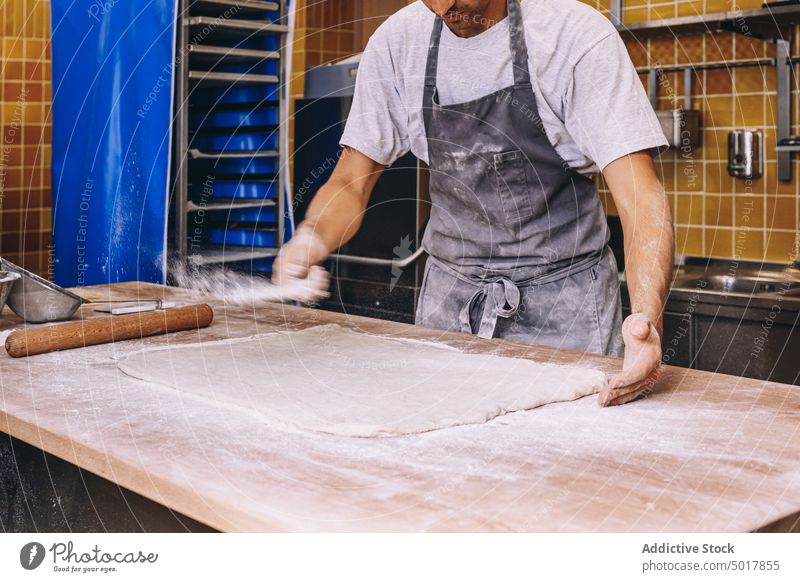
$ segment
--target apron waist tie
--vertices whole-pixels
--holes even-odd
[[[518,313],[521,300],[521,287],[555,282],[598,265],[604,255],[604,250],[597,254],[589,255],[564,268],[516,284],[509,277],[500,276],[478,282],[464,275],[445,262],[429,254],[428,260],[458,279],[477,287],[476,291],[462,308],[459,314],[460,332],[474,334],[486,339],[493,339],[499,317],[510,318]],[[485,299],[480,322],[477,331],[472,328],[471,315],[474,308],[482,299]]]
[[[489,339],[493,338],[499,317],[509,318],[515,315],[519,310],[521,295],[519,288],[508,278],[501,278],[483,284],[481,288],[477,290],[463,307],[459,316],[461,332],[475,334],[482,338]],[[471,312],[481,299],[485,299],[481,319],[477,331],[473,329],[471,322]]]

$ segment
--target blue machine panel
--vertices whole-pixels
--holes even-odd
[[[148,0],[141,2],[70,0],[52,0],[53,122],[53,212],[55,281],[64,287],[138,280],[163,283],[165,264],[169,174],[170,170],[173,69],[175,38],[175,0]]]

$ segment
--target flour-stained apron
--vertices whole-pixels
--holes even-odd
[[[423,106],[431,172],[430,186],[431,216],[423,242],[429,258],[416,315],[418,325],[605,354],[622,354],[621,324],[622,320],[616,262],[608,246],[609,232],[596,188],[591,180],[570,168],[550,142],[540,119],[529,68],[527,47],[519,0],[507,0],[514,84],[484,97],[461,104],[441,106],[436,86],[439,51],[443,22],[437,15],[428,54]],[[469,75],[469,66],[480,66],[465,61],[465,69],[454,74]]]

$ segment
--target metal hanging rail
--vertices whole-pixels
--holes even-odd
[[[278,203],[274,200],[268,199],[251,201],[249,200],[224,202],[217,203],[197,204],[189,200],[187,207],[187,212],[221,211],[242,209],[263,208],[275,207]]]
[[[261,0],[191,0],[191,8],[216,7],[237,8],[237,14],[245,14],[254,12],[275,11],[280,10],[280,3]]]
[[[226,85],[239,84],[275,84],[279,82],[279,77],[274,75],[249,74],[241,73],[232,73],[190,70],[188,74],[189,80],[208,84]]]
[[[219,62],[248,61],[261,62],[267,60],[280,60],[280,51],[266,51],[250,49],[233,48],[221,46],[205,45],[197,45],[193,44],[188,46],[188,51],[191,57],[196,61],[200,61],[204,63],[218,64]]]
[[[206,26],[212,29],[214,33],[221,32],[234,33],[249,32],[254,34],[284,33],[288,32],[288,26],[275,24],[265,21],[253,21],[215,18],[213,17],[199,16],[187,18],[187,26],[194,27]]]
[[[648,73],[655,70],[663,73],[674,72],[680,72],[687,69],[694,70],[703,70],[733,68],[763,66],[775,66],[777,60],[770,58],[756,58],[752,59],[742,59],[731,61],[712,61],[704,63],[688,63],[669,65],[636,67],[637,73]]]
[[[192,159],[205,159],[210,160],[244,158],[272,158],[279,157],[280,153],[276,150],[248,151],[220,152],[206,152],[196,149],[190,149],[189,154]]]
[[[188,257],[188,262],[195,266],[207,266],[224,264],[229,263],[239,263],[253,260],[275,258],[278,252],[278,249],[253,249],[239,250],[231,247],[222,249],[211,249],[199,254],[194,254]]]

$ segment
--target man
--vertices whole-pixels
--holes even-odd
[[[371,38],[360,65],[354,102],[343,137],[344,152],[328,183],[320,189],[294,239],[284,247],[276,262],[274,279],[280,284],[301,278],[357,232],[373,187],[384,168],[409,150],[430,164],[431,217],[422,243],[429,255],[416,318],[419,325],[607,354],[625,354],[623,370],[600,395],[600,405],[622,405],[648,390],[659,376],[661,353],[662,312],[673,265],[672,224],[665,193],[656,176],[652,155],[667,144],[620,37],[605,17],[575,0],[420,0],[390,17]],[[632,315],[622,322],[616,264],[607,244],[610,236],[591,174],[601,169],[622,220]]]

